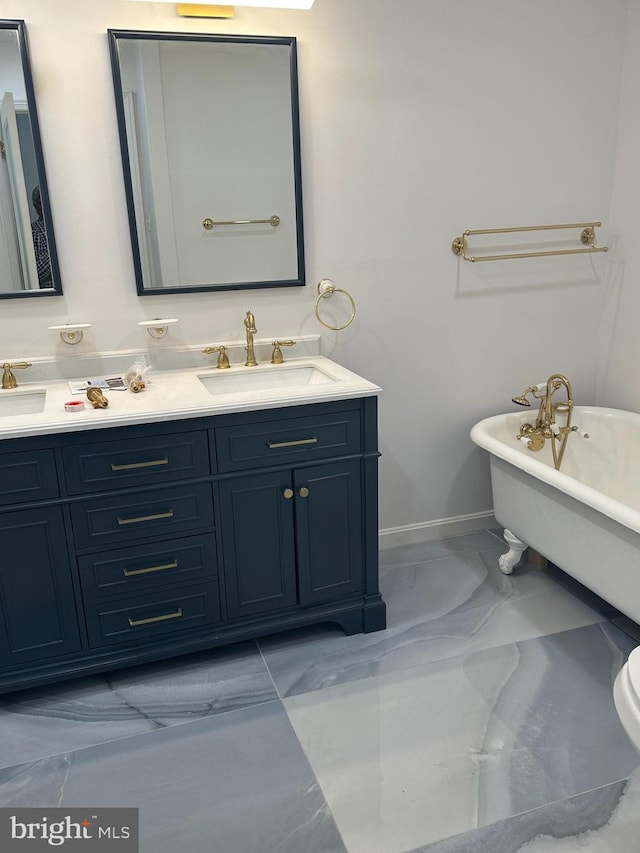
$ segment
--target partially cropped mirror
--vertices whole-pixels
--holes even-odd
[[[62,293],[52,222],[27,44],[24,21],[0,20],[0,298],[53,295]]]
[[[109,31],[109,37],[136,279],[139,294],[151,294],[304,285],[304,267],[296,51],[295,38],[214,36],[197,34]]]

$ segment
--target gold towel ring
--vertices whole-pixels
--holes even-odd
[[[353,321],[356,315],[356,305],[351,295],[345,289],[336,288],[331,279],[322,279],[317,286],[318,296],[315,303],[315,313],[316,317],[321,324],[330,330],[337,331],[347,328]],[[340,326],[332,326],[325,322],[319,315],[319,307],[321,299],[329,297],[335,293],[343,293],[351,303],[351,316],[345,324]]]

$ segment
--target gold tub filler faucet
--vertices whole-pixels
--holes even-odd
[[[571,424],[574,403],[571,383],[564,375],[557,373],[550,376],[546,382],[526,388],[520,396],[512,398],[513,403],[527,407],[531,405],[528,399],[529,394],[540,402],[535,425],[526,422],[522,425],[516,438],[524,442],[530,451],[537,452],[544,447],[547,440],[551,441],[554,465],[556,470],[560,469],[569,435],[574,432],[588,439],[589,435]],[[552,402],[552,396],[564,386],[566,399],[560,402]],[[557,414],[564,418],[564,425],[560,427],[556,421]]]

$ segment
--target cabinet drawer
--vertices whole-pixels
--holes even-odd
[[[113,496],[78,503],[71,508],[76,545],[80,548],[99,546],[162,535],[170,535],[213,526],[213,505],[210,485],[205,483],[137,493],[129,496]]]
[[[12,453],[0,456],[0,505],[10,505],[29,501],[35,501],[57,497],[59,493],[54,456],[52,450],[39,450],[34,452]]]
[[[79,557],[80,575],[85,601],[107,595],[150,590],[177,582],[189,582],[207,578],[211,580],[218,578],[215,539],[213,533],[158,543],[136,546]]]
[[[336,413],[262,422],[243,426],[222,427],[216,430],[216,441],[219,471],[224,472],[269,466],[275,464],[287,464],[339,455],[357,453],[361,448],[360,412],[354,410]]]
[[[209,475],[208,445],[206,431],[104,442],[70,447],[63,450],[64,469],[68,492],[73,495],[126,487],[188,479]]]
[[[89,642],[92,647],[103,646],[125,642],[131,644],[158,636],[180,632],[192,628],[205,627],[220,621],[219,591],[216,583],[183,587],[179,593],[174,591],[112,600],[108,602],[85,604]]]

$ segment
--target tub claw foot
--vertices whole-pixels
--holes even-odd
[[[499,558],[499,568],[505,574],[511,574],[521,558],[523,553],[527,548],[527,544],[518,539],[509,529],[504,529],[503,536],[510,550]]]

